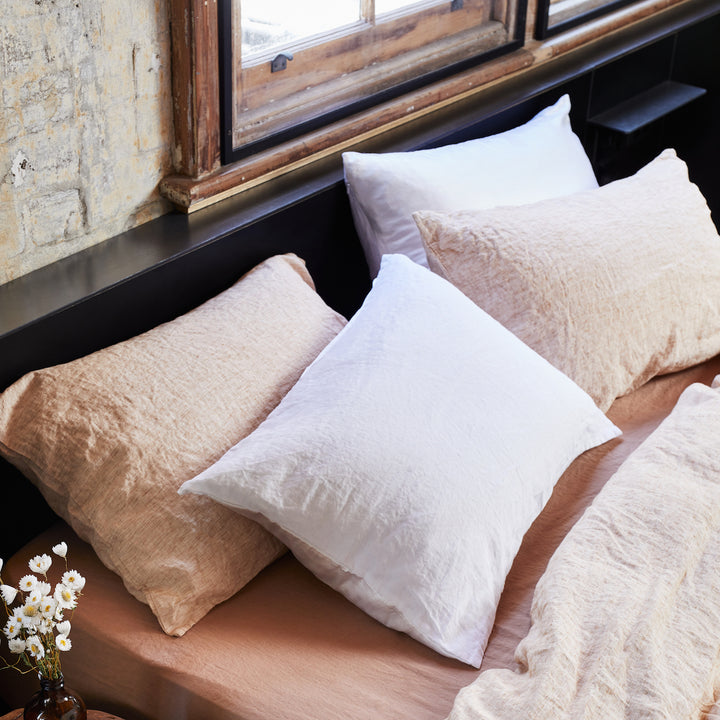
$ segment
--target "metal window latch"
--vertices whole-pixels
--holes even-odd
[[[464,0],[451,0],[451,11],[462,9]]]
[[[293,55],[288,53],[279,53],[271,62],[271,72],[273,73],[287,69],[287,62],[293,60]]]

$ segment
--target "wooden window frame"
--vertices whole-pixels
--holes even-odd
[[[550,17],[554,0],[538,0],[535,33],[536,39],[543,40],[549,38],[589,22],[594,19],[601,17],[638,1],[639,0],[604,0],[600,2],[593,2],[593,0],[578,0],[572,4],[572,10],[561,15],[559,20],[551,24]]]
[[[171,27],[173,108],[175,133],[174,160],[177,173],[189,178],[200,178],[220,168],[220,86],[217,0],[170,0],[169,5]]]
[[[159,191],[180,210],[189,213],[282,177],[293,179],[305,174],[339,167],[339,154],[346,149],[382,149],[385,137],[404,136],[408,127],[432,121],[433,116],[465,103],[492,103],[497,91],[507,86],[504,96],[512,98],[512,86],[526,74],[544,73],[549,66],[563,67],[564,58],[620,32],[631,32],[638,23],[662,23],[668,13],[702,10],[703,0],[636,0],[625,7],[542,41],[530,38],[537,19],[537,6],[530,5],[527,20],[527,42],[518,49],[359,113],[245,159],[225,165],[221,165],[220,56],[217,0],[170,0],[175,134],[175,173],[162,179]]]
[[[290,43],[283,49],[294,58],[281,73],[271,71],[272,52],[267,51],[246,65],[240,63],[241,31],[240,0],[218,0],[219,22],[223,51],[220,67],[229,68],[221,86],[222,158],[224,164],[237,161],[431,83],[516,49],[523,44],[525,26],[525,0],[466,0],[456,3],[447,0],[416,8],[411,12],[395,11],[379,23],[359,21],[341,31],[312,40]],[[372,18],[372,3],[367,3],[366,13]]]
[[[370,129],[405,121],[410,109],[419,111],[447,98],[447,93],[429,89],[408,95],[407,103],[401,101],[396,109],[387,108],[387,96],[372,97],[371,119],[364,116],[348,121],[340,128],[334,118],[326,118],[327,128],[309,132],[306,136],[280,143],[274,148],[257,153],[247,161],[223,163],[223,145],[228,142],[228,123],[222,119],[231,109],[223,103],[221,88],[232,84],[231,74],[221,59],[229,53],[228,34],[219,32],[223,0],[169,0],[171,26],[173,110],[175,131],[174,158],[176,173],[161,181],[160,192],[187,213],[307,162],[309,156],[320,157],[375,130]],[[526,0],[522,0],[517,12],[516,33],[518,37],[511,46],[500,49],[492,55],[507,53],[523,45]],[[450,94],[467,89],[467,83],[462,82]],[[511,66],[520,67],[526,63],[526,59],[520,59]],[[457,67],[447,72],[458,72],[463,68]],[[408,84],[403,91],[412,90]]]

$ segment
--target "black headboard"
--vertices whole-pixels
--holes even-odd
[[[221,291],[263,259],[277,253],[294,252],[305,260],[319,292],[330,305],[348,317],[358,308],[371,284],[352,220],[337,156],[312,169],[293,173],[189,216],[174,212],[0,287],[0,391],[30,370],[68,361],[132,336],[183,313]],[[572,122],[603,182],[634,171],[666,147],[675,147],[708,200],[716,220],[720,215],[720,91],[720,0],[682,6],[569,56],[500,84],[461,105],[444,109],[356,148],[363,150],[404,150],[435,146],[500,132],[524,122],[566,92],[572,97]],[[668,80],[699,86],[708,91],[692,104],[655,119],[640,131],[626,136],[599,127],[592,119]],[[51,511],[39,512],[37,528],[27,525],[27,513],[13,526],[17,513],[6,513],[0,531],[0,557],[6,557],[53,520]],[[0,460],[0,488],[16,507],[44,507],[35,490],[7,463]]]

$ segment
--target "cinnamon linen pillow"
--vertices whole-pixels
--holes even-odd
[[[315,357],[346,323],[316,293],[303,262],[291,254],[266,260],[224,292],[189,313],[137,337],[69,363],[27,374],[0,395],[0,451],[38,486],[54,510],[91,544],[102,561],[121,576],[130,593],[150,606],[166,633],[180,636],[217,604],[228,598],[283,552],[283,545],[260,526],[205,498],[177,495],[180,485],[212,464],[267,416]]]
[[[604,411],[615,398],[633,390],[657,374],[675,371],[699,362],[720,352],[720,240],[706,203],[698,188],[688,180],[687,166],[669,149],[633,176],[590,191],[516,207],[452,213],[419,212],[414,215],[427,251],[430,267],[458,287],[478,305],[587,391]]]

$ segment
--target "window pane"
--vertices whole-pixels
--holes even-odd
[[[451,0],[375,0],[375,11],[376,15],[379,15],[405,9],[410,8],[419,4],[426,5],[441,4],[445,2],[449,3]]]
[[[217,5],[223,9],[222,28],[235,60],[228,81],[223,155],[225,162],[247,156],[316,129],[326,122],[364,111],[390,94],[400,94],[436,77],[474,65],[491,52],[520,46],[525,28],[519,21],[526,0],[224,0]],[[272,62],[281,51],[293,56],[290,62]]]
[[[306,0],[302,3],[297,0],[242,0],[241,8],[242,16],[242,58],[262,52],[276,46],[293,42],[355,23],[360,19],[360,0]]]

